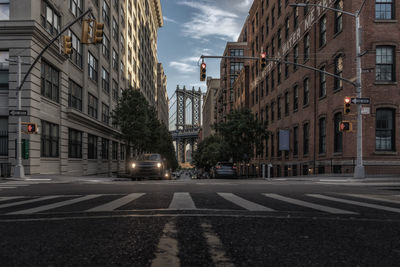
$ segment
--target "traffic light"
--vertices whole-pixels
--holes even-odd
[[[205,81],[206,75],[206,64],[203,62],[200,67],[200,81]]]
[[[266,67],[266,56],[267,56],[266,52],[262,52],[264,53],[261,53],[261,58],[260,62],[261,66],[262,69]]]
[[[345,115],[349,114],[351,110],[350,111],[351,102],[351,98],[349,97],[345,97],[344,100],[344,113]]]
[[[63,44],[64,46],[63,51],[65,55],[73,54],[72,53],[72,40],[71,36],[63,36]]]
[[[37,124],[33,123],[28,123],[26,124],[27,128],[26,127],[27,131],[25,131],[29,134],[32,134],[37,132]]]
[[[348,121],[341,121],[339,125],[339,131],[344,132],[351,131],[352,129],[352,124]]]
[[[99,23],[95,21],[94,24],[95,25],[94,29],[94,33],[92,42],[95,44],[100,43],[102,43],[103,35],[104,24],[103,23]]]
[[[84,44],[90,44],[89,40],[91,39],[90,32],[90,26],[91,20],[87,19],[82,21],[82,28],[81,43]]]

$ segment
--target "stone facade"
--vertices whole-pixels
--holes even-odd
[[[207,91],[204,97],[203,101],[202,116],[203,120],[202,125],[202,133],[201,140],[202,140],[208,137],[214,133],[212,129],[212,125],[216,122],[216,112],[217,108],[215,104],[215,102],[216,94],[220,85],[220,79],[213,79],[212,77],[208,77],[207,80]]]

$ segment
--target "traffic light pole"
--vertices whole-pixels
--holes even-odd
[[[21,89],[27,78],[30,73],[35,65],[47,50],[60,36],[74,24],[88,14],[92,12],[92,9],[88,9],[88,10],[78,17],[73,21],[66,26],[52,39],[40,53],[33,62],[30,66],[23,79],[21,81],[21,58],[22,57],[18,56],[18,62],[17,60],[18,68],[18,76],[16,92],[17,94],[17,100],[18,110],[21,110],[21,97],[22,91]],[[17,146],[15,152],[17,156],[17,164],[15,165],[13,177],[16,178],[24,178],[25,176],[24,168],[22,162],[22,147],[21,136],[22,132],[21,121],[21,116],[18,116],[17,135]],[[13,60],[8,60],[11,61]]]

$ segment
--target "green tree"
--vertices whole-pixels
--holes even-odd
[[[194,163],[197,168],[202,168],[209,172],[211,167],[215,166],[217,162],[222,161],[229,161],[229,156],[228,152],[229,146],[225,141],[220,135],[216,134],[217,135],[212,135],[206,138],[199,143],[195,152],[193,156]]]
[[[263,142],[267,133],[264,124],[254,118],[254,116],[249,109],[244,108],[232,111],[227,117],[226,121],[214,125],[216,132],[221,135],[223,139],[228,145],[227,152],[234,162],[244,161],[252,157],[254,153],[261,154],[263,149]]]

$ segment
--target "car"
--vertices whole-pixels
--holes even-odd
[[[160,154],[144,154],[140,155],[133,160],[130,161],[129,168],[129,174],[133,181],[142,178],[159,179],[169,179],[170,175],[162,158]]]
[[[214,168],[212,170],[212,177],[215,178],[228,177],[232,177],[230,178],[236,177],[236,167],[233,163],[227,162],[218,162]]]

